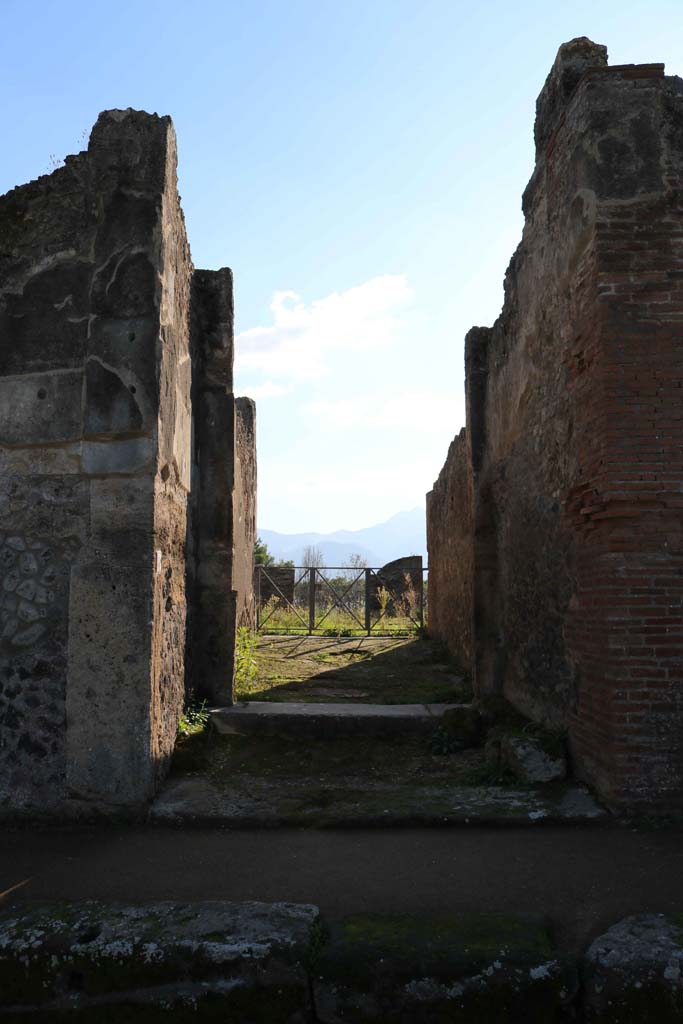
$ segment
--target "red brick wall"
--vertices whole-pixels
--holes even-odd
[[[683,81],[664,77],[662,65],[606,68],[604,50],[583,39],[562,47],[537,104],[537,164],[524,196],[525,234],[506,274],[504,310],[491,329],[474,329],[467,338],[467,426],[471,472],[468,478],[462,452],[452,452],[430,498],[430,617],[453,648],[459,644],[459,615],[469,617],[476,692],[502,694],[530,717],[568,730],[575,770],[612,805],[663,812],[683,805]],[[456,548],[468,571],[453,566]],[[454,520],[443,496],[460,510]]]
[[[602,210],[596,226],[598,308],[590,353],[575,353],[571,386],[579,402],[587,401],[587,420],[599,423],[599,446],[583,432],[583,477],[567,503],[567,515],[581,540],[577,562],[577,590],[565,629],[578,675],[578,703],[570,721],[573,750],[579,772],[594,781],[611,802],[639,806],[681,807],[683,801],[683,206],[678,176],[668,180],[666,196]],[[587,354],[594,384],[587,389],[583,381]]]

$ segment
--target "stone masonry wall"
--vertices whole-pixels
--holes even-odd
[[[451,444],[446,462],[432,490],[427,496],[427,544],[430,555],[428,581],[428,628],[430,636],[446,645],[462,670],[471,673],[473,665],[472,638],[473,592],[472,507],[472,483],[471,460],[467,435],[464,428]]]
[[[662,65],[607,67],[605,49],[583,39],[562,46],[537,105],[535,170],[524,197],[525,230],[506,277],[504,310],[492,329],[473,329],[466,340],[468,418],[473,482],[473,610],[475,686],[479,693],[502,693],[529,716],[569,730],[575,769],[615,805],[679,807],[683,799],[683,720],[680,686],[683,649],[683,546],[680,511],[683,482],[680,387],[683,376],[683,307],[679,285],[683,270],[681,195],[683,159],[683,82],[664,77]],[[430,573],[441,559],[444,543],[432,529]]]
[[[236,626],[254,629],[256,620],[253,575],[253,552],[256,539],[256,482],[257,472],[256,449],[256,404],[248,398],[241,397],[236,399],[236,462],[233,521],[234,525],[233,547],[234,551],[233,584],[236,594]]]
[[[228,268],[217,271],[196,271],[192,283],[194,449],[192,531],[195,554],[192,620],[192,689],[199,695],[216,704],[231,704],[237,626],[252,623],[254,606],[252,576],[256,497],[255,409],[250,399],[235,399],[233,389],[234,323],[232,273]]]
[[[193,408],[191,310],[193,270],[176,184],[176,143],[171,119],[129,110],[100,114],[86,152],[66,159],[65,166],[0,198],[0,810],[52,813],[106,812],[140,806],[151,795],[171,756],[186,678],[187,579],[194,582],[194,549],[187,516],[192,477]],[[221,458],[232,467],[234,449],[226,448]]]
[[[167,624],[160,583],[175,561],[173,533],[183,536],[185,492],[175,464],[164,487],[161,478],[166,448],[178,447],[190,394],[180,383],[177,414],[170,415],[162,379],[173,377],[187,347],[187,294],[191,269],[181,219],[176,218],[175,141],[170,119],[114,110],[99,117],[87,152],[67,160],[65,167],[0,199],[0,364],[1,522],[7,536],[0,655],[0,780],[2,802],[17,807],[90,806],[91,802],[123,807],[151,793],[172,747],[183,688],[182,665],[168,658],[168,633],[183,623]],[[172,279],[176,286],[175,328],[165,333]],[[182,614],[184,593],[182,571],[174,593]],[[172,504],[177,522],[169,529]]]

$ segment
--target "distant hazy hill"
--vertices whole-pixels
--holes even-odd
[[[258,533],[276,559],[292,560],[300,566],[304,549],[311,544],[321,549],[326,565],[339,566],[353,554],[357,553],[366,559],[369,565],[378,567],[393,559],[413,554],[421,554],[426,566],[426,521],[424,508],[416,508],[409,511],[400,512],[385,522],[364,529],[353,531],[342,530],[327,534],[314,533],[286,534],[259,528]]]

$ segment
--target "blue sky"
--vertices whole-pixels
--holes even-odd
[[[665,61],[668,73],[683,72],[682,0],[556,3],[440,0],[272,0],[268,2],[121,0],[115,5],[94,0],[0,0],[1,192],[51,169],[55,161],[83,147],[99,110],[127,106],[172,114],[179,140],[179,182],[195,264],[200,267],[232,266],[236,278],[237,390],[258,397],[259,525],[288,532],[362,527],[419,504],[443,463],[449,441],[463,423],[463,336],[472,324],[491,324],[501,308],[503,274],[521,233],[520,196],[533,167],[532,131],[535,99],[561,42],[581,34],[608,45],[611,63]]]

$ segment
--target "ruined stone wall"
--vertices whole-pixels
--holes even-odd
[[[234,539],[233,587],[236,593],[236,625],[254,629],[256,621],[253,575],[253,552],[256,539],[256,480],[257,472],[256,449],[256,414],[255,403],[247,398],[241,397],[236,399],[236,434],[235,487],[233,502]]]
[[[192,689],[213,703],[232,704],[236,630],[241,625],[253,625],[255,617],[252,574],[255,533],[256,495],[255,409],[250,399],[235,399],[233,392],[234,324],[232,273],[228,268],[217,271],[195,271],[192,286],[192,315],[194,450],[192,521],[192,540],[195,556],[193,571]]]
[[[194,274],[176,184],[176,144],[171,119],[129,110],[104,112],[95,124],[87,152],[67,158],[64,168],[0,197],[0,742],[0,809],[52,812],[109,811],[139,806],[151,795],[171,756],[188,672],[188,607],[196,598],[200,551],[215,561],[216,599],[234,605],[231,577],[235,416],[232,392],[232,295],[230,271]],[[212,316],[202,321],[207,279],[214,282]],[[233,651],[224,648],[224,682],[230,687]],[[202,473],[198,475],[192,436],[202,437]],[[211,535],[224,529],[226,548],[210,546]],[[203,514],[188,521],[195,505]],[[193,383],[193,363],[202,371]]]
[[[537,165],[524,197],[525,230],[506,277],[504,309],[492,329],[473,329],[466,341],[468,419],[473,480],[473,600],[475,686],[479,693],[502,693],[530,717],[568,728],[576,770],[614,804],[679,806],[683,795],[683,735],[679,686],[683,645],[680,493],[682,488],[680,387],[683,376],[683,309],[678,284],[683,266],[680,195],[683,151],[683,82],[663,76],[662,66],[606,67],[606,51],[584,39],[563,46],[537,104]]]
[[[427,496],[427,543],[429,559],[427,610],[427,620],[429,635],[445,644],[463,671],[472,672],[473,565],[472,534],[472,475],[468,436],[463,428],[451,444],[445,464],[432,490]]]
[[[187,294],[191,269],[181,220],[176,219],[175,142],[170,119],[113,110],[98,119],[87,152],[68,159],[64,168],[0,198],[0,418],[0,519],[5,536],[0,681],[0,800],[15,807],[89,806],[92,801],[123,807],[150,793],[172,747],[183,684],[182,664],[167,657],[162,638],[176,628],[182,641],[182,621],[167,625],[160,581],[174,561],[172,532],[183,537],[186,491],[174,468],[166,490],[174,490],[177,523],[168,530],[168,499],[161,496],[165,448],[184,447],[177,437],[190,396],[186,385],[177,418],[169,414],[163,376],[173,376],[187,346]],[[173,332],[164,325],[173,277],[176,290]],[[178,605],[184,607],[183,572],[175,585]]]

